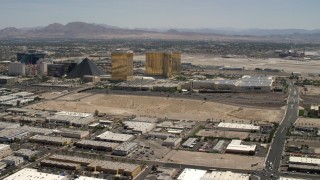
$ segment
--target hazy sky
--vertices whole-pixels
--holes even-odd
[[[275,28],[281,29],[286,28],[320,29],[320,0],[0,0],[0,28],[9,27],[21,27],[44,26],[55,22],[65,24],[69,22],[78,21],[92,23],[99,23],[123,27],[135,28],[136,27],[146,27],[157,28],[161,27],[196,28],[202,28],[206,27],[211,28],[227,27],[240,28],[266,28],[270,29]]]

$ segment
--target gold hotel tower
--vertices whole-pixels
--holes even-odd
[[[146,73],[147,75],[156,76],[163,76],[168,78],[172,77],[173,74],[179,74],[180,72],[181,57],[181,53],[179,52],[147,52],[146,55]]]
[[[133,77],[133,52],[131,51],[114,51],[116,52],[112,52],[111,57],[112,61],[112,65],[111,70],[112,80],[125,80],[129,79]]]

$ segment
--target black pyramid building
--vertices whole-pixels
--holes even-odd
[[[105,75],[106,73],[101,70],[96,64],[87,58],[85,58],[81,63],[74,68],[71,72],[67,74],[67,78],[82,78],[86,75],[91,75],[96,76]]]

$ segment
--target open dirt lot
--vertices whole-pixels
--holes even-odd
[[[292,145],[297,147],[301,147],[301,145],[308,145],[310,147],[316,148],[320,148],[320,143],[316,140],[307,140],[299,138],[292,138],[292,136],[289,140],[289,141],[286,146],[292,146]]]
[[[320,87],[318,87],[306,85],[305,87],[299,87],[299,91],[303,93],[305,95],[310,95],[314,96],[313,95],[317,96],[320,95]],[[303,91],[306,89],[307,89],[307,91]]]
[[[233,138],[246,139],[244,138],[248,137],[249,133],[247,132],[242,132],[230,131],[214,130],[210,130],[208,131],[204,130],[200,130],[197,134],[198,136],[211,137],[218,137]]]
[[[222,104],[213,102],[209,102],[198,100],[171,98],[162,97],[142,96],[127,95],[101,94],[78,93],[72,95],[72,99],[77,99],[77,95],[83,98],[83,94],[87,94],[87,97],[73,101],[66,101],[62,99],[69,99],[68,97],[64,97],[61,99],[44,101],[36,104],[30,105],[28,108],[64,111],[88,112],[92,113],[96,110],[103,113],[107,113],[113,115],[140,115],[154,116],[162,118],[195,120],[204,121],[208,119],[237,120],[244,120],[242,119],[260,121],[279,122],[282,118],[283,110],[278,110],[258,109],[243,107]]]
[[[302,118],[300,117],[297,121],[295,125],[298,126],[313,127],[315,127],[320,128],[320,118]]]
[[[294,72],[300,72],[304,75],[307,75],[309,73],[319,73],[320,61],[304,61],[286,60],[278,58],[260,59],[249,58],[251,59],[245,58],[223,58],[207,55],[200,55],[182,54],[182,63],[192,63],[196,65],[206,65],[223,66],[221,65],[230,66],[236,66],[245,67],[246,69],[265,68],[272,68],[283,69],[284,71],[289,73]],[[145,61],[145,56],[140,55],[133,58],[136,60]]]
[[[251,156],[247,156],[228,154],[224,154],[204,153],[200,152],[180,151],[173,150],[167,154],[164,158],[164,160],[171,162],[185,163],[186,164],[200,165],[216,167],[224,168],[237,169],[254,170],[263,168],[264,158],[262,157]],[[258,165],[253,167],[250,166],[254,163],[258,163]]]

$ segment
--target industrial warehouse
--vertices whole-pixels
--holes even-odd
[[[122,123],[124,123],[126,130],[125,132],[131,131],[133,133],[145,134],[145,133],[149,132],[154,128],[155,128],[156,125],[153,123],[144,122],[132,121],[125,121]]]
[[[126,156],[130,153],[133,152],[137,147],[138,149],[139,144],[134,142],[125,142],[123,143],[114,149],[113,154],[115,155],[122,156]]]
[[[220,122],[217,127],[219,129],[225,130],[238,131],[254,131],[259,132],[261,127],[257,126],[250,124],[231,123],[228,123]]]
[[[319,173],[320,171],[320,159],[318,158],[303,157],[293,156],[289,156],[288,165],[288,169],[292,171],[306,172]]]
[[[47,121],[53,123],[69,124],[77,127],[86,126],[91,123],[95,121],[96,121],[93,116],[93,115],[89,113],[85,113],[69,112],[61,111],[63,112],[59,112],[55,113],[56,114],[52,116],[47,118]]]
[[[234,153],[245,154],[254,155],[256,150],[256,145],[243,145],[241,140],[232,140],[228,146],[227,145],[226,152],[229,153]]]
[[[56,137],[52,136],[36,135],[31,137],[28,139],[32,142],[40,143],[44,144],[48,144],[62,146],[67,145],[73,142],[74,141],[70,138]]]
[[[119,143],[115,143],[99,141],[87,140],[82,140],[80,141],[75,143],[75,146],[81,148],[91,149],[107,151],[111,151],[115,148],[120,145]]]
[[[110,142],[120,143],[133,140],[134,138],[134,136],[129,134],[126,134],[114,133],[110,131],[107,131],[97,136],[96,137],[97,141],[98,140]]]
[[[216,79],[208,80],[194,80],[182,85],[182,89],[187,89],[206,90],[220,91],[249,92],[270,92],[273,90],[274,86],[273,84],[275,80],[274,77],[270,76],[256,76],[244,75],[243,77],[238,79],[239,80],[228,80],[222,79],[214,80]]]
[[[96,172],[97,171],[102,171],[106,173],[115,174],[121,174],[125,176],[130,176],[134,178],[136,176],[142,171],[142,168],[138,165],[126,163],[113,162],[109,161],[105,161],[93,159],[81,158],[73,156],[56,155],[52,155],[49,159],[53,161],[59,162],[72,163],[77,164],[81,164],[82,166],[86,166],[88,170]],[[61,166],[58,164],[57,164],[57,165]]]
[[[242,173],[236,173],[229,171],[215,171],[217,170],[209,171],[197,169],[193,169],[187,168],[185,169],[184,169],[177,179],[180,180],[237,180],[248,180],[250,179],[250,175]]]

